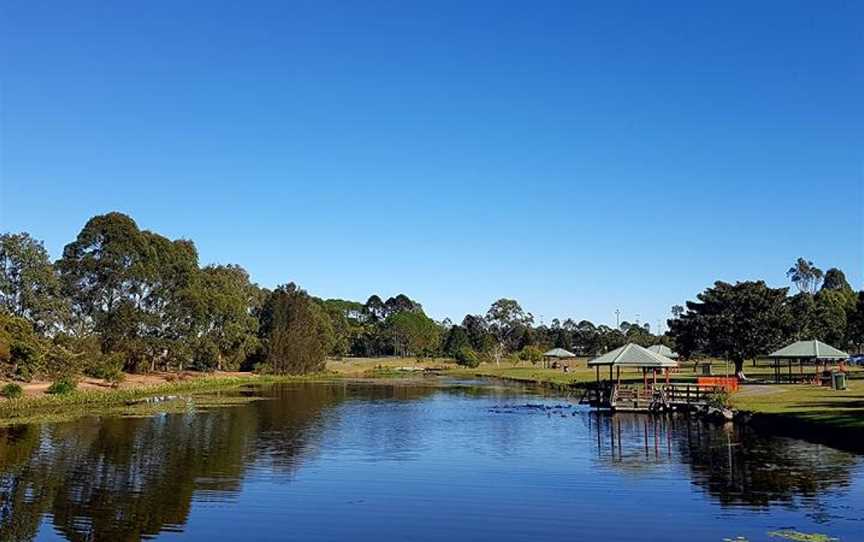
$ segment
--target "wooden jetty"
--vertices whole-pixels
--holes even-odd
[[[602,382],[598,385],[587,387],[579,403],[589,405],[595,408],[619,411],[644,412],[652,412],[682,410],[692,410],[702,407],[707,406],[712,396],[725,390],[722,386],[709,386],[685,383],[673,383],[644,387],[629,385],[623,385],[612,382]]]
[[[643,411],[690,410],[708,405],[711,397],[725,388],[712,380],[710,384],[688,383],[670,383],[669,371],[678,367],[678,362],[633,343],[629,343],[621,347],[589,361],[588,366],[595,367],[597,378],[595,384],[587,388],[580,402],[598,408],[622,411]],[[621,383],[621,368],[638,370],[642,372],[643,386]],[[601,367],[608,367],[609,378],[601,380]],[[658,372],[664,373],[666,383],[657,383]]]

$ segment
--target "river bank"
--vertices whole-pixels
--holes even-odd
[[[166,373],[142,375],[128,375],[118,387],[113,387],[106,382],[90,378],[81,380],[78,390],[66,395],[50,395],[46,393],[50,382],[23,383],[24,396],[18,400],[0,399],[0,425],[65,419],[111,410],[147,398],[217,392],[246,385],[301,381],[355,380],[400,381],[429,374],[443,375],[455,378],[490,378],[522,384],[536,385],[566,395],[578,396],[582,387],[595,379],[595,372],[579,363],[569,371],[522,365],[485,365],[475,368],[461,367],[446,359],[378,358],[354,358],[343,360],[328,360],[325,372],[306,376],[278,376],[249,373]],[[821,442],[860,452],[864,451],[864,378],[850,378],[848,391],[838,391],[810,385],[746,385],[730,397],[730,406],[743,415],[738,418],[764,430]],[[675,378],[694,379],[691,373],[683,372]],[[622,381],[638,384],[641,379],[632,376]]]
[[[293,382],[347,380],[363,381],[399,379],[404,382],[409,378],[422,376],[428,368],[446,372],[453,360],[439,359],[385,358],[352,358],[348,360],[330,359],[323,372],[303,376],[258,374],[249,372],[165,372],[142,374],[126,374],[118,385],[97,378],[85,377],[80,379],[75,390],[67,394],[53,395],[48,392],[52,381],[43,380],[21,383],[22,397],[14,399],[0,398],[0,426],[27,423],[64,421],[87,415],[100,415],[104,414],[133,415],[183,408],[178,399],[196,395],[214,394],[244,386]],[[208,397],[198,403],[210,405],[219,401],[229,401],[233,399]],[[147,399],[163,399],[161,403],[175,402],[158,408],[155,403],[142,403]],[[8,382],[0,382],[1,387]]]
[[[249,373],[186,373],[181,376],[149,375],[145,378],[136,378],[142,375],[133,375],[119,387],[111,387],[97,379],[86,379],[85,385],[67,394],[55,395],[45,393],[46,382],[27,383],[22,386],[26,392],[21,398],[0,400],[0,426],[28,423],[65,421],[87,415],[110,414],[145,414],[159,409],[153,408],[156,403],[168,403],[192,394],[214,393],[246,385],[251,385],[310,380],[311,377],[261,375]],[[214,399],[206,402],[213,405]]]

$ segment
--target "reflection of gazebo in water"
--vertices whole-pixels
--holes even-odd
[[[803,367],[806,362],[812,362],[816,367],[817,373],[819,365],[823,364],[827,367],[828,362],[835,361],[842,361],[848,359],[848,354],[818,340],[809,340],[805,341],[798,341],[782,348],[768,355],[773,362],[776,383],[781,381],[781,365],[784,360],[788,363],[788,378],[789,382],[804,381],[817,377],[809,377],[804,375]],[[796,360],[799,368],[799,375],[797,378],[793,375],[792,366]]]
[[[661,355],[670,359],[676,360],[678,358],[678,354],[671,350],[668,346],[661,344],[656,344],[646,348],[650,351]]]

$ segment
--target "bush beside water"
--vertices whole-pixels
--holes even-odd
[[[63,378],[56,381],[46,390],[46,393],[54,395],[66,395],[74,392],[77,387],[77,382],[69,378]]]
[[[15,399],[20,398],[23,394],[23,388],[18,384],[14,383],[10,383],[3,386],[0,390],[0,396],[9,399]]]
[[[466,347],[462,347],[457,352],[455,358],[458,364],[464,366],[471,368],[475,368],[479,366],[480,362],[479,358],[472,348]]]

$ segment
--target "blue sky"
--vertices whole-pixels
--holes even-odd
[[[614,322],[617,307],[625,319],[655,322],[715,280],[765,279],[773,285],[787,285],[784,272],[799,255],[844,270],[857,288],[864,282],[864,239],[862,186],[864,135],[864,4],[856,2],[590,3],[566,2],[116,2],[40,3],[7,1],[2,8],[2,161],[0,167],[0,230],[32,232],[56,258],[90,216],[115,209],[132,215],[143,228],[196,241],[202,263],[240,263],[264,286],[295,280],[315,295],[360,299],[406,292],[438,318],[482,312],[498,297],[514,297],[536,315]]]

